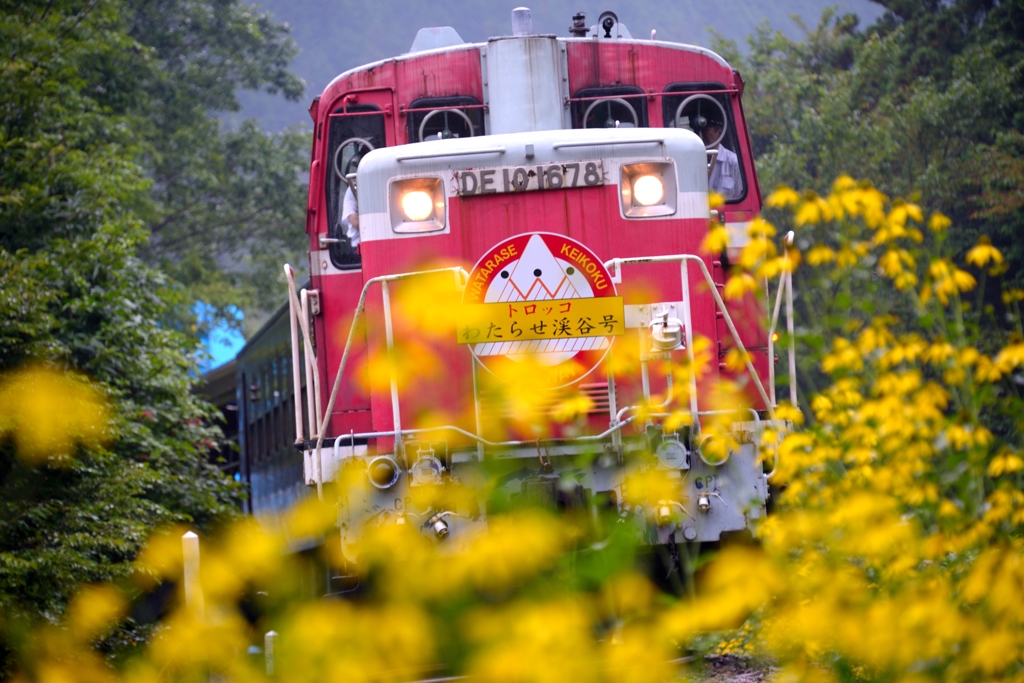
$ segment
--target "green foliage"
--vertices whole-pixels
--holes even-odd
[[[268,291],[277,278],[280,260],[295,260],[304,247],[302,229],[308,135],[295,130],[269,136],[251,121],[230,130],[213,115],[239,109],[235,89],[263,87],[296,100],[303,84],[285,69],[295,49],[283,26],[273,23],[268,15],[233,1],[148,3],[107,0],[80,9],[70,3],[18,3],[0,19],[0,39],[5,51],[0,84],[5,95],[0,102],[0,245],[10,251],[43,249],[53,237],[72,237],[88,230],[98,213],[107,221],[129,212],[142,219],[152,238],[141,253],[148,264],[167,268],[194,298],[207,297],[221,311],[232,305],[258,310],[275,308],[280,297]]]
[[[158,215],[167,223],[163,235],[173,234],[172,202],[219,204],[225,212],[244,210],[269,223],[257,205],[278,202],[293,212],[289,191],[300,183],[287,165],[267,173],[266,159],[298,154],[295,137],[270,138],[250,125],[230,134],[209,116],[212,107],[232,107],[235,86],[259,82],[295,94],[299,85],[283,70],[291,48],[281,29],[254,11],[229,2],[156,7],[112,1],[83,4],[59,1],[6,4],[0,20],[0,146],[0,384],[25,365],[48,368],[59,375],[86,374],[100,389],[111,414],[102,439],[30,461],[17,449],[24,439],[45,441],[76,408],[30,388],[5,398],[0,425],[0,597],[8,645],[19,637],[18,623],[59,619],[78,583],[123,580],[138,549],[154,527],[180,521],[205,530],[237,514],[240,491],[207,458],[218,437],[212,409],[191,393],[197,377],[194,355],[197,343],[190,329],[194,290],[146,264],[174,258],[155,249],[145,225]],[[175,138],[180,163],[157,144],[157,132]],[[114,651],[138,639],[130,627],[109,645]],[[201,199],[167,190],[194,186],[206,182]],[[222,162],[206,171],[198,148]],[[8,421],[30,426],[12,441]],[[275,248],[264,234],[259,255]],[[244,252],[247,242],[236,239],[231,248]],[[264,190],[252,197],[244,190],[254,185]],[[177,10],[186,13],[180,22],[168,20]],[[215,219],[212,211],[193,223]],[[5,654],[0,671],[11,671]]]
[[[146,260],[189,287],[190,295],[222,311],[234,305],[249,311],[269,310],[279,305],[283,285],[280,278],[281,262],[304,262],[305,240],[303,230],[306,188],[298,181],[308,153],[308,136],[292,131],[269,137],[251,121],[243,123],[237,131],[224,131],[219,121],[204,118],[155,141],[161,154],[153,172],[157,180],[151,194],[155,211],[147,224],[152,237],[144,253]]]
[[[719,39],[717,47],[748,77],[745,104],[762,185],[769,190],[781,185],[810,188],[825,194],[832,179],[844,174],[877,179],[879,189],[892,196],[927,196],[959,226],[950,239],[953,250],[963,253],[986,233],[1009,259],[1011,282],[1024,282],[1024,246],[1013,237],[1024,225],[1019,182],[1024,165],[1017,112],[1021,109],[1024,72],[1019,31],[1014,30],[1013,16],[1020,16],[1019,3],[964,3],[886,3],[894,12],[862,34],[851,19],[827,11],[814,29],[806,29],[803,41],[795,41],[764,25],[749,39],[750,55],[740,55],[735,45]]]
[[[158,266],[188,288],[191,298],[200,299],[223,313],[233,305],[250,311],[271,310],[280,303],[280,262],[300,262],[305,246],[303,231],[305,188],[303,176],[308,164],[308,134],[295,129],[269,136],[253,121],[244,121],[231,131],[214,115],[238,110],[237,89],[263,89],[296,101],[303,93],[303,83],[286,69],[296,50],[284,26],[273,22],[268,14],[233,0],[163,0],[127,2],[124,9],[128,36],[149,50],[148,71],[137,87],[135,112],[146,151],[142,161],[153,184],[144,218],[152,239],[143,254],[148,263]],[[234,315],[222,314],[222,320],[233,323]],[[167,17],[181,17],[182,21],[168,21]]]
[[[99,87],[92,64],[125,53],[130,64],[135,62],[132,42],[120,31],[117,14],[109,3],[80,9],[69,3],[53,5],[19,3],[5,8],[0,19],[0,37],[4,67],[0,72],[0,149],[0,246],[10,251],[43,248],[53,236],[71,237],[89,229],[95,222],[115,219],[124,213],[126,203],[138,198],[147,185],[133,156],[138,150],[129,119],[112,113],[91,95]]]
[[[195,371],[187,337],[162,325],[172,295],[161,277],[133,256],[134,240],[103,228],[91,240],[58,240],[47,251],[15,260],[9,254],[0,252],[12,268],[0,283],[0,300],[14,304],[0,312],[0,324],[5,342],[5,369],[32,359],[84,371],[102,386],[113,409],[110,447],[81,449],[76,460],[54,460],[36,469],[17,458],[9,442],[0,449],[0,485],[4,504],[0,522],[0,606],[55,618],[76,583],[110,579],[126,575],[130,561],[154,525],[183,521],[205,528],[236,513],[237,493],[205,457],[217,434],[209,427],[210,409],[190,393]],[[53,430],[51,421],[43,421],[36,429]]]

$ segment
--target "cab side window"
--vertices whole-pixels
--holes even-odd
[[[663,118],[666,127],[677,127],[690,130],[700,137],[708,150],[716,150],[715,160],[709,168],[708,189],[724,196],[727,203],[737,202],[746,197],[748,184],[744,160],[741,155],[729,94],[723,84],[710,82],[674,84],[668,86],[663,100]]]
[[[635,86],[613,86],[607,87],[582,89],[574,95],[572,106],[573,128],[648,127],[647,98],[642,89]]]
[[[423,98],[413,101],[410,105],[407,117],[408,139],[410,143],[432,140],[473,137],[485,134],[483,122],[483,110],[478,99],[468,96],[453,96],[438,98]]]
[[[326,185],[325,190],[328,221],[328,236],[338,241],[330,243],[329,252],[332,264],[339,269],[356,269],[360,267],[360,257],[348,235],[349,229],[343,217],[346,193],[351,192],[344,176],[354,173],[361,157],[374,148],[385,146],[385,127],[384,116],[379,107],[372,105],[349,105],[336,108],[329,117],[327,154],[324,160]]]

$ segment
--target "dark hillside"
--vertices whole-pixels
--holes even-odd
[[[717,0],[713,2],[645,3],[616,3],[603,0],[541,0],[504,4],[481,0],[443,0],[427,3],[416,0],[384,0],[338,3],[325,0],[264,0],[260,4],[278,20],[289,23],[299,48],[292,70],[307,82],[306,96],[299,104],[263,94],[241,93],[245,108],[236,118],[257,117],[270,131],[308,121],[305,109],[309,102],[337,74],[358,65],[407,52],[419,28],[430,26],[453,26],[468,43],[510,33],[510,13],[514,6],[527,5],[533,10],[534,32],[567,35],[573,13],[584,10],[590,26],[604,9],[615,11],[634,36],[649,38],[653,28],[659,39],[710,46],[711,38],[708,27],[742,44],[758,23],[767,19],[774,28],[798,38],[801,30],[791,17],[795,14],[813,29],[824,8],[837,4],[841,12],[857,13],[863,27],[880,16],[882,7],[866,0],[763,0],[757,3],[739,0]]]

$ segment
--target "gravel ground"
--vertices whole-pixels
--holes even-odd
[[[766,681],[770,681],[773,676],[773,671],[771,667],[756,661],[732,655],[707,655],[704,659],[703,673],[699,673],[699,667],[691,664],[692,680],[714,683],[762,683]]]

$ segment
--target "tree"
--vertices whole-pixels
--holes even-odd
[[[196,378],[193,338],[172,325],[193,304],[182,287],[139,258],[148,236],[140,215],[153,207],[148,174],[144,83],[159,75],[151,50],[129,35],[125,4],[54,1],[5,5],[0,22],[3,67],[0,71],[0,312],[0,608],[9,646],[23,621],[58,621],[78,583],[124,579],[140,546],[152,527],[178,521],[207,529],[237,513],[239,490],[206,458],[217,432],[210,425],[211,408],[190,393]],[[82,403],[82,377],[88,377],[106,418],[89,428],[102,436],[81,441],[52,439]],[[139,635],[128,624],[121,644],[129,644]],[[25,444],[43,444],[28,458]],[[0,669],[9,674],[10,661],[5,658]]]
[[[271,136],[250,120],[231,130],[216,115],[239,110],[237,89],[264,89],[295,101],[303,94],[304,84],[286,69],[296,50],[285,26],[274,23],[268,14],[234,0],[134,0],[125,4],[126,35],[148,50],[147,70],[137,85],[137,94],[128,110],[138,119],[145,152],[140,161],[152,183],[144,216],[151,240],[142,253],[148,263],[159,267],[188,288],[190,297],[203,300],[223,313],[232,305],[252,311],[275,309],[281,299],[280,264],[286,260],[300,262],[305,249],[303,226],[306,188],[302,178],[308,169],[309,134],[296,128]],[[110,74],[109,79],[124,82],[120,72]],[[220,318],[233,323],[234,316],[227,314]]]
[[[885,3],[892,10],[877,24],[860,33],[854,19],[826,12],[815,29],[806,29],[803,41],[794,41],[764,25],[749,41],[750,55],[740,55],[734,44],[719,40],[717,45],[747,76],[746,103],[758,169],[766,188],[789,184],[825,193],[832,178],[843,174],[876,179],[880,190],[892,196],[928,196],[959,226],[950,243],[963,254],[985,233],[1004,252],[1011,267],[1007,275],[1014,282],[1024,282],[1024,248],[1014,236],[1024,225],[1019,183],[1024,167],[1024,136],[1019,125],[1023,71],[1020,32],[1013,33],[1021,14],[1020,3],[964,2],[954,3]]]

